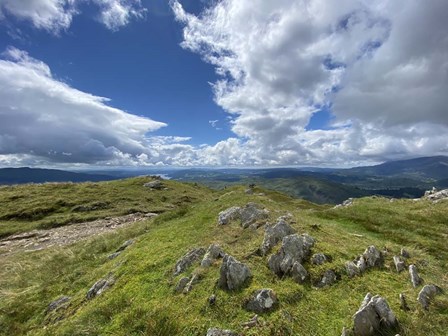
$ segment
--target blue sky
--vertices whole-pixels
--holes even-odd
[[[298,165],[346,166],[419,156],[447,154],[448,115],[446,108],[448,46],[445,36],[448,26],[442,15],[448,8],[446,1],[434,1],[429,5],[403,1],[376,1],[344,0],[338,5],[318,0],[257,0],[250,4],[237,1],[89,0],[36,0],[29,2],[0,0],[0,166],[63,166],[270,166]]]

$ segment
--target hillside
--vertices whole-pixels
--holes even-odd
[[[356,198],[352,205],[335,208],[315,204],[257,187],[250,193],[246,193],[246,187],[234,186],[221,190],[211,190],[196,184],[153,180],[149,176],[99,183],[26,185],[0,187],[0,231],[3,238],[0,242],[0,335],[205,335],[210,327],[229,329],[242,335],[340,335],[343,327],[353,327],[352,317],[368,292],[384,297],[400,323],[399,335],[445,335],[448,328],[448,280],[446,276],[448,249],[446,245],[448,200],[435,203],[425,200],[390,200],[379,197]],[[308,280],[299,284],[289,275],[277,276],[268,266],[268,258],[279,251],[282,242],[277,243],[265,256],[260,251],[265,233],[264,222],[275,223],[281,215],[297,234],[307,233],[316,240],[311,249],[312,254],[323,253],[329,258],[321,265],[314,265],[309,258],[302,263],[309,274]],[[95,234],[71,243],[44,244],[34,251],[31,245],[15,251],[7,248],[12,240],[29,239],[48,231],[48,239],[53,238],[52,230],[75,227],[78,223],[138,213],[155,215],[102,234]],[[217,284],[223,259],[212,260],[209,267],[199,265],[200,259],[175,276],[175,266],[179,259],[194,248],[208,248],[211,243],[219,244],[222,250],[250,268],[251,277],[235,290],[220,289]],[[352,278],[347,275],[345,264],[361,254],[372,244],[382,251],[384,263]],[[235,206],[245,208],[253,201],[262,214],[252,226],[243,228],[236,217],[225,225],[218,225],[218,213]],[[279,301],[270,312],[259,313],[257,322],[246,324],[255,314],[247,309],[247,303],[253,292],[263,288],[273,289]],[[413,288],[407,271],[397,273],[391,257],[399,254],[402,247],[410,253],[405,265],[416,264],[424,283]],[[423,285],[432,283],[445,289],[445,293],[435,297],[426,312],[415,300]],[[189,293],[176,293],[175,289],[182,277],[194,276]],[[331,269],[336,273],[335,282],[321,288],[322,275]],[[406,296],[410,311],[400,309],[399,293]],[[94,283],[101,289],[98,296],[89,291]]]

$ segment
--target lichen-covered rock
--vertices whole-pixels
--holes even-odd
[[[337,282],[337,275],[335,271],[330,269],[325,271],[320,280],[316,283],[315,284],[316,287],[320,288],[333,285],[333,284]]]
[[[48,305],[47,310],[46,312],[49,313],[49,312],[58,310],[61,308],[67,307],[71,299],[71,297],[67,296],[63,296],[52,302]]]
[[[394,264],[396,268],[396,271],[399,273],[405,270],[406,269],[406,265],[404,261],[398,256],[394,256],[393,258]]]
[[[268,261],[268,264],[271,270],[278,275],[281,276],[288,273],[292,267],[295,262],[301,263],[306,260],[310,256],[311,248],[314,244],[314,239],[306,234],[301,235],[295,234],[291,235],[285,236],[282,240],[282,244],[281,248],[278,253],[271,255]]]
[[[241,222],[242,227],[245,228],[249,227],[252,224],[258,221],[263,220],[268,218],[269,212],[268,210],[264,209],[263,209],[258,205],[255,203],[250,202],[242,208],[240,212]]]
[[[207,332],[206,336],[238,336],[238,334],[233,332],[229,330],[220,329],[216,328],[209,328]]]
[[[441,288],[433,284],[428,284],[430,285],[425,285],[419,293],[417,299],[417,300],[425,310],[428,310],[429,308],[430,303],[435,296],[442,293],[443,292]]]
[[[270,250],[286,236],[290,235],[295,233],[295,231],[283,218],[279,218],[274,226],[269,225],[266,227],[263,242],[260,249],[262,255],[266,255]]]
[[[109,274],[108,277],[98,280],[89,290],[86,295],[86,299],[91,299],[101,294],[115,283],[115,279],[113,275]]]
[[[228,290],[235,290],[241,288],[247,281],[251,277],[251,273],[248,267],[244,264],[238,261],[230,255],[224,256],[222,265],[220,271],[220,277],[218,282],[218,286],[223,289]]]
[[[201,266],[207,268],[205,267],[210,267],[216,259],[224,257],[225,254],[219,245],[215,244],[211,244],[208,248],[201,262]]]
[[[300,262],[295,262],[292,267],[290,273],[294,281],[300,284],[301,284],[307,281],[309,277],[309,275],[307,271]]]
[[[365,251],[362,256],[363,256],[366,262],[368,268],[379,267],[383,266],[384,260],[382,252],[377,249],[374,245],[368,247]]]
[[[241,208],[236,206],[235,206],[220,212],[218,215],[218,225],[225,225],[229,224],[232,221],[241,218]]]
[[[246,302],[245,307],[246,310],[251,311],[257,313],[264,313],[272,310],[276,308],[278,301],[277,297],[275,293],[272,289],[261,289],[253,293],[250,299]]]
[[[378,295],[373,297],[368,293],[364,299],[358,311],[353,315],[354,323],[353,331],[355,336],[371,336],[385,334],[398,328],[398,322],[394,314],[390,308],[386,300]]]
[[[190,279],[187,277],[182,277],[178,282],[175,288],[175,292],[178,293],[182,293],[187,284],[189,283]]]
[[[311,259],[311,263],[315,265],[320,265],[324,264],[324,263],[329,261],[329,259],[325,254],[321,253],[316,253],[318,254],[314,254]]]
[[[194,248],[188,252],[178,260],[175,266],[174,272],[174,276],[178,275],[182,273],[189,267],[194,263],[203,257],[205,253],[206,252],[204,248]]]
[[[414,288],[418,287],[422,282],[422,280],[418,273],[417,268],[415,265],[410,265],[409,268],[410,279],[412,284]]]

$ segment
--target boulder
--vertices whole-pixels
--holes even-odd
[[[208,248],[201,262],[201,266],[206,268],[211,266],[216,259],[224,257],[225,254],[219,245],[215,244],[211,244]]]
[[[226,225],[230,223],[232,221],[240,218],[241,216],[240,214],[241,208],[235,206],[220,212],[218,216],[218,225]]]
[[[143,185],[143,186],[151,189],[160,190],[164,187],[162,182],[158,180],[156,180],[154,181],[148,182]]]
[[[204,256],[205,252],[206,252],[204,248],[195,248],[189,251],[177,261],[175,267],[174,272],[174,276],[178,275],[182,273],[189,267],[194,263]]]
[[[366,262],[368,268],[379,267],[383,266],[384,260],[382,252],[377,249],[374,245],[368,247],[365,251],[362,256],[363,256]]]
[[[393,259],[396,269],[397,272],[399,273],[406,269],[406,265],[404,261],[398,256],[394,256]]]
[[[425,285],[419,293],[417,299],[417,300],[425,310],[428,310],[429,308],[430,303],[435,296],[442,293],[443,292],[441,288],[433,284],[428,284],[430,285]]]
[[[338,279],[336,272],[333,270],[329,269],[324,272],[320,280],[316,283],[315,284],[316,287],[320,288],[333,285],[333,284],[337,282],[337,277]]]
[[[382,335],[399,328],[398,322],[394,314],[390,308],[386,300],[378,295],[373,297],[369,292],[364,299],[358,311],[353,315],[354,323],[353,331],[355,336],[367,336]]]
[[[306,234],[301,235],[295,234],[290,235],[286,236],[282,239],[282,244],[281,248],[278,253],[271,255],[268,261],[268,265],[273,272],[280,276],[289,272],[295,262],[301,263],[307,259],[310,254],[311,248],[314,244],[314,239],[310,236]]]
[[[265,209],[263,209],[258,205],[255,203],[250,202],[242,208],[240,212],[241,220],[241,224],[243,228],[246,228],[258,221],[267,219],[268,217],[269,211]]]
[[[134,243],[134,240],[130,239],[130,240],[125,241],[115,252],[108,256],[108,259],[113,259],[117,257],[119,255],[128,247]]]
[[[272,289],[260,289],[253,293],[249,300],[245,304],[245,308],[246,310],[254,312],[258,314],[268,312],[276,308],[278,301],[277,297],[275,293]]]
[[[207,332],[206,336],[238,336],[238,334],[233,332],[229,330],[220,329],[216,328],[209,328]]]
[[[71,297],[67,296],[63,296],[54,301],[49,304],[46,311],[48,313],[52,311],[56,311],[60,309],[61,308],[66,308],[68,305],[71,299]]]
[[[236,290],[242,287],[247,281],[251,277],[251,273],[248,267],[244,264],[238,261],[229,255],[224,256],[222,265],[220,271],[220,277],[218,282],[218,286],[223,289],[228,290]]]
[[[86,299],[91,299],[101,294],[115,283],[115,279],[113,275],[109,274],[108,277],[98,280],[89,290],[86,295]]]
[[[329,261],[329,259],[325,254],[321,253],[316,253],[318,254],[314,254],[311,259],[311,263],[315,265],[322,265],[324,263]]]
[[[290,235],[295,233],[295,231],[283,218],[279,218],[276,224],[272,226],[266,226],[264,238],[260,250],[262,255],[266,255],[274,246],[282,240],[285,236]]]
[[[290,273],[294,281],[300,284],[301,284],[307,281],[309,277],[309,275],[307,271],[300,262],[295,262],[292,267]]]
[[[409,268],[410,279],[412,284],[414,288],[418,287],[422,282],[422,280],[418,274],[417,269],[418,268],[414,265],[410,265]]]

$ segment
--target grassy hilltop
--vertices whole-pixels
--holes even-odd
[[[448,246],[448,201],[434,204],[428,201],[394,200],[373,197],[356,199],[352,206],[336,208],[311,203],[276,192],[255,188],[254,194],[246,194],[244,186],[236,186],[217,191],[194,184],[162,181],[166,189],[152,190],[142,185],[152,178],[143,177],[102,183],[24,185],[0,187],[0,236],[6,239],[14,234],[139,212],[153,212],[159,215],[115,231],[62,247],[55,246],[39,251],[6,254],[0,246],[0,335],[205,335],[209,327],[228,329],[246,335],[340,335],[343,326],[351,327],[353,315],[367,292],[383,296],[396,314],[402,328],[399,335],[445,335],[448,328]],[[261,244],[264,234],[263,228],[245,230],[236,222],[223,226],[217,226],[217,213],[232,206],[243,206],[249,202],[260,204],[269,210],[269,222],[273,223],[280,216],[291,213],[291,224],[299,233],[308,233],[317,240],[312,253],[321,252],[332,256],[332,262],[319,266],[304,263],[312,278],[316,278],[326,269],[331,268],[341,273],[341,279],[330,287],[314,289],[309,282],[301,286],[288,277],[280,279],[267,268],[267,258],[254,253]],[[253,276],[247,286],[234,292],[216,288],[221,259],[207,269],[194,265],[187,270],[187,275],[197,271],[201,279],[188,294],[175,294],[174,288],[181,275],[173,277],[173,269],[177,260],[193,247],[207,247],[212,243],[218,243],[224,251],[249,266]],[[407,272],[396,273],[391,257],[399,252],[403,246],[412,254],[407,264],[415,263],[425,283],[434,283],[445,289],[445,294],[436,297],[428,312],[424,311],[415,300],[421,288],[412,288]],[[261,288],[272,288],[277,294],[280,304],[272,313],[260,314],[260,326],[244,330],[241,324],[255,315],[243,309],[242,305],[252,292]],[[364,275],[348,279],[343,265],[363,252],[370,245],[388,249],[384,268],[368,270]],[[114,285],[92,300],[86,300],[86,293],[93,284],[110,273],[116,278]],[[70,304],[66,308],[47,313],[48,304],[63,295],[71,296]],[[109,260],[108,256],[129,239],[136,241],[114,259]],[[399,308],[399,293],[405,293],[411,310],[406,312]],[[217,297],[215,305],[210,305],[207,300],[213,293]]]

